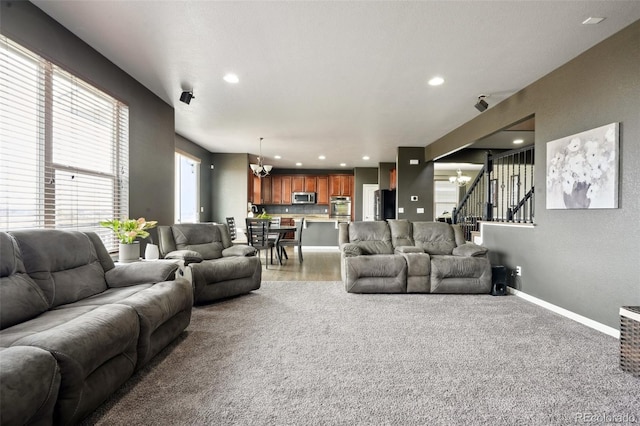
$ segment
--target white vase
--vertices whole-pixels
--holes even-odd
[[[133,244],[125,244],[119,243],[119,262],[124,263],[128,263],[138,261],[140,257],[140,246],[138,242],[134,242]]]
[[[156,245],[150,243],[146,245],[145,252],[145,259],[148,260],[158,260],[159,258],[159,247]]]

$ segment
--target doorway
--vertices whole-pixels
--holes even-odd
[[[196,158],[180,152],[175,152],[175,223],[195,223],[199,222],[199,184],[200,160]]]
[[[363,192],[362,190],[363,198],[363,203],[362,207],[363,215],[362,221],[375,221],[375,199],[374,192],[379,189],[379,184],[363,184]]]

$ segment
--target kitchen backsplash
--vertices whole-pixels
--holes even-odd
[[[320,214],[328,214],[328,205],[310,204],[303,205],[257,205],[258,209],[258,212],[262,212],[263,207],[269,215],[279,215],[294,214],[299,215],[303,214],[307,215]]]

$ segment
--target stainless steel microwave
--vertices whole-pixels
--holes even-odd
[[[314,192],[293,192],[292,195],[292,204],[316,204],[316,193]]]

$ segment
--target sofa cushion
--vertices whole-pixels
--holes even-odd
[[[247,256],[255,256],[258,250],[252,246],[244,245],[232,245],[232,246],[225,248],[222,252],[223,257],[229,257],[238,256],[242,257]]]
[[[434,255],[450,255],[456,246],[454,230],[449,224],[438,222],[413,222],[413,236],[416,246],[422,248],[427,253]]]
[[[73,302],[104,291],[107,287],[102,264],[98,258],[94,244],[88,236],[78,231],[68,231],[49,229],[32,229],[28,230],[10,232],[17,242],[22,255],[23,262],[27,273],[36,282],[47,298],[51,307]]]
[[[58,394],[61,379],[57,361],[49,352],[35,347],[27,346],[17,346],[0,349],[0,401],[1,419],[3,425],[25,425],[52,424],[54,408]]]
[[[407,265],[405,260],[402,256],[396,255],[379,255],[377,256],[363,256],[347,257],[344,259],[345,275],[345,285],[347,292],[356,293],[406,293],[407,269]]]
[[[368,255],[375,254],[393,254],[393,247],[391,243],[391,235],[388,224],[382,221],[369,221],[365,222],[353,222],[349,224],[349,241],[359,246],[364,254]]]
[[[35,317],[49,309],[49,303],[43,292],[38,286],[26,273],[16,241],[8,234],[1,231],[0,236],[0,329],[6,328]]]
[[[222,257],[222,251],[225,247],[222,241],[222,236],[219,228],[213,224],[197,223],[199,224],[176,224],[171,227],[177,250],[190,250],[198,252],[204,260],[217,259]]]
[[[488,251],[488,248],[476,244],[470,243],[466,243],[457,247],[453,250],[452,254],[456,256],[473,257],[481,257],[486,255]]]
[[[413,246],[414,242],[411,222],[404,220],[387,220],[390,229],[392,240],[393,247],[408,246]]]

